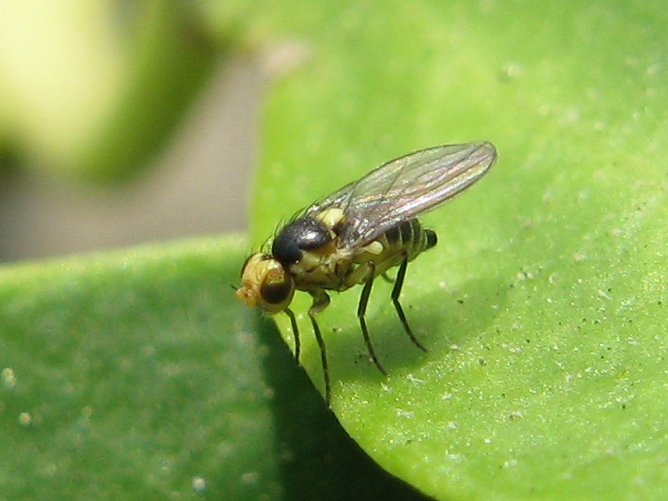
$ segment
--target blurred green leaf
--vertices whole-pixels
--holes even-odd
[[[122,179],[135,174],[164,145],[208,75],[214,63],[227,46],[224,42],[213,47],[200,31],[196,16],[185,2],[145,0],[138,2],[56,2],[36,0],[19,4],[5,3],[0,8],[0,144],[20,160],[22,166],[55,176],[106,181]]]

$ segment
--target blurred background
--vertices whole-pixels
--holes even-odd
[[[258,129],[258,108],[264,79],[271,73],[271,51],[239,50],[230,58],[227,41],[217,38],[190,2],[166,1],[56,1],[30,0],[23,2],[0,2],[0,259],[4,261],[23,260],[245,228],[248,182],[255,159],[255,140]]]

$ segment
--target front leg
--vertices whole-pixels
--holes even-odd
[[[326,308],[330,302],[330,297],[323,291],[322,290],[315,292],[311,292],[313,299],[312,305],[309,309],[308,314],[311,321],[316,339],[320,350],[321,358],[321,363],[323,372],[325,387],[325,399],[328,406],[330,405],[331,391],[325,343],[318,325],[315,316]]]
[[[284,311],[289,318],[291,323],[295,345],[295,359],[299,365],[300,351],[300,338],[298,326],[295,315],[288,307]]]

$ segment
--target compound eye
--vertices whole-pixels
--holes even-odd
[[[267,303],[275,305],[285,302],[291,295],[293,291],[292,283],[288,280],[283,280],[279,282],[266,282],[262,284],[260,291],[262,299]]]

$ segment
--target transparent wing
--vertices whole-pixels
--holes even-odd
[[[418,151],[391,161],[377,168],[359,180],[345,186],[336,192],[308,207],[304,215],[312,215],[328,208],[336,207],[343,210],[346,222],[339,237],[341,246],[353,246],[364,245],[381,235],[395,225],[439,206],[480,179],[494,163],[497,155],[495,147],[489,141],[463,144],[439,146]]]

